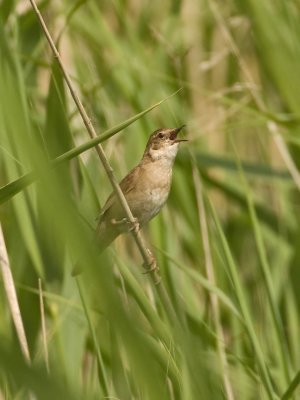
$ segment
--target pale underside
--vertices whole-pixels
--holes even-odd
[[[120,186],[125,196],[129,206],[133,214],[138,220],[140,225],[144,225],[157,214],[165,203],[168,197],[170,189],[172,173],[172,169],[159,168],[160,160],[150,164],[135,167],[121,182]],[[108,222],[113,219],[118,220],[125,218],[125,214],[114,193],[112,193],[108,199],[102,210],[100,218],[99,225],[105,221]]]
[[[133,215],[137,219],[140,226],[144,225],[154,217],[160,210],[167,200],[170,190],[172,175],[172,168],[179,144],[176,143],[163,151],[155,151],[152,155],[150,150],[148,156],[143,158],[142,162],[133,169],[120,183],[120,187],[124,194]],[[101,212],[99,223],[97,229],[97,235],[104,248],[120,234],[128,230],[128,224],[119,222],[126,219],[126,215],[119,201],[116,197],[115,193],[111,193]]]

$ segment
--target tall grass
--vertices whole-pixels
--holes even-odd
[[[0,294],[0,398],[11,399],[93,399],[106,398],[129,399],[298,399],[300,377],[299,318],[300,297],[299,282],[300,238],[298,205],[299,125],[300,50],[299,46],[300,12],[297,1],[240,0],[218,3],[213,0],[164,2],[112,1],[40,2],[39,6],[58,48],[64,64],[99,136],[96,141],[89,138],[29,1],[3,0],[0,6],[0,217],[4,240],[0,246],[2,267],[11,267],[26,337],[22,346],[13,321],[19,316],[13,315],[4,288]],[[142,259],[131,236],[126,234],[101,256],[94,241],[95,219],[111,188],[93,146],[100,141],[117,178],[121,178],[139,161],[149,134],[158,127],[178,126],[187,123],[186,136],[190,142],[181,145],[174,169],[172,190],[166,208],[141,232],[160,266],[161,282],[176,318],[171,316],[148,274],[143,274]],[[76,262],[83,272],[75,278],[70,274]],[[181,88],[179,92],[162,103],[156,104]],[[30,357],[24,357],[24,347],[27,343]]]

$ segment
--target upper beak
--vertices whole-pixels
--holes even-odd
[[[177,139],[177,137],[178,133],[187,125],[183,125],[179,127],[174,129],[173,133],[175,133],[176,137],[175,135],[176,140],[175,138],[174,143],[180,143],[178,142],[189,141],[186,139]]]

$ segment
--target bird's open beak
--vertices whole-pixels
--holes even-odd
[[[170,138],[174,140],[174,143],[180,143],[178,142],[189,141],[186,139],[177,139],[177,137],[178,133],[187,125],[183,125],[179,127],[174,129],[170,137]]]

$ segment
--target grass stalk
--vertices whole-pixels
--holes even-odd
[[[263,352],[258,340],[253,323],[253,319],[250,313],[248,304],[245,297],[244,290],[240,281],[238,270],[232,255],[226,238],[224,234],[216,212],[211,202],[210,207],[217,231],[220,238],[225,257],[229,271],[234,287],[235,293],[240,309],[242,315],[244,319],[244,324],[250,339],[260,372],[263,385],[270,400],[276,400],[278,397],[275,392],[270,378],[270,374],[268,370]]]
[[[201,228],[202,239],[205,261],[206,274],[209,281],[213,286],[216,286],[216,282],[212,257],[210,243],[205,207],[203,197],[203,186],[199,172],[193,164],[193,178],[195,189],[199,219],[200,228]],[[217,347],[221,365],[223,382],[227,400],[234,400],[234,392],[229,377],[228,361],[227,360],[225,346],[225,337],[222,326],[219,300],[216,294],[210,291],[209,295],[212,315],[217,337]]]
[[[261,230],[258,219],[256,214],[252,195],[244,174],[238,157],[236,153],[240,176],[245,191],[252,225],[261,268],[267,295],[270,307],[277,340],[277,347],[279,351],[281,365],[286,384],[290,381],[289,364],[289,355],[287,343],[283,328],[283,323],[276,301],[272,279],[270,266],[268,261]]]
[[[144,267],[151,277],[153,282],[157,289],[157,292],[168,317],[172,323],[177,323],[177,318],[171,302],[165,288],[161,282],[159,271],[156,260],[149,249],[141,235],[138,224],[131,211],[124,195],[114,175],[113,170],[110,165],[101,144],[97,144],[95,148],[113,189],[123,209],[128,220],[134,228],[130,231],[142,257],[144,262]],[[59,53],[50,34],[43,18],[34,0],[30,0],[33,9],[36,14],[45,35],[53,53],[57,60],[73,99],[77,107],[88,133],[92,139],[97,139],[97,135],[90,118],[88,116],[77,94],[67,71],[64,66]]]
[[[27,361],[30,365],[31,361],[28,344],[25,331],[19,304],[11,270],[7,251],[4,239],[2,228],[0,223],[0,260],[1,270],[5,291],[11,314],[13,320],[20,346],[22,352],[26,361]]]
[[[87,297],[84,291],[83,285],[81,284],[80,277],[75,277],[78,290],[84,311],[89,328],[94,347],[96,355],[97,362],[99,383],[102,389],[105,398],[109,398],[111,396],[108,383],[108,379],[106,373],[106,371],[101,353],[96,334],[90,314],[89,309],[87,302]]]

